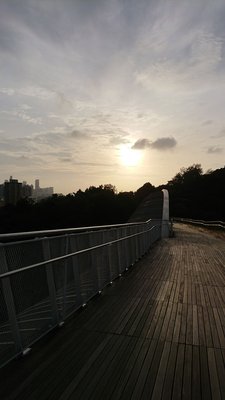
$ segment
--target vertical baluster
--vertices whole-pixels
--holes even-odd
[[[94,251],[91,251],[90,255],[91,263],[91,274],[92,278],[93,290],[94,293],[98,293],[100,291],[99,288],[98,270],[97,269],[96,256],[94,255]],[[89,237],[89,247],[92,247],[96,245],[95,240],[95,238],[96,232],[90,232]]]
[[[68,268],[68,259],[65,259],[64,262],[64,276],[63,293],[63,306],[62,315],[63,321],[66,317],[66,296],[67,286]],[[69,236],[67,235],[65,235],[66,244],[65,249],[65,254],[68,254],[69,252]]]
[[[3,294],[8,314],[9,322],[11,329],[12,333],[12,337],[14,341],[15,347],[15,353],[17,354],[22,352],[23,350],[22,340],[18,323],[17,318],[15,305],[14,301],[14,297],[12,291],[10,278],[8,277],[2,279],[2,286]],[[5,250],[2,244],[0,246],[0,259],[1,273],[5,273],[8,272],[8,267],[5,252]]]
[[[53,325],[59,325],[60,323],[59,313],[58,311],[57,300],[55,284],[53,271],[53,267],[52,263],[46,265],[46,270],[48,287],[49,291],[50,300],[52,315]],[[43,252],[44,259],[47,261],[51,258],[50,249],[49,239],[47,238],[43,238],[42,242]]]

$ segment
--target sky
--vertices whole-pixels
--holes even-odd
[[[223,167],[225,154],[225,0],[19,0],[0,0],[0,183],[12,176],[20,181],[32,183],[39,177],[41,187],[54,186],[55,192],[66,194],[92,186],[109,183],[116,186],[118,191],[136,190],[147,181],[156,186],[168,182],[181,168],[200,163],[204,171]]]

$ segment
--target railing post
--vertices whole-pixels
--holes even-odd
[[[118,275],[121,276],[121,271],[122,273],[121,266],[122,262],[121,261],[122,257],[121,250],[121,241],[117,242],[117,252],[118,268]],[[122,236],[121,232],[121,228],[118,228],[117,233],[117,239],[120,239]]]
[[[99,287],[98,272],[97,268],[96,261],[93,255],[93,251],[92,250],[90,255],[91,261],[91,267],[92,275],[93,285],[94,293],[98,293],[99,291]],[[92,247],[95,245],[92,235],[96,233],[95,232],[91,232],[91,234],[89,234],[89,246]]]
[[[8,314],[9,322],[11,329],[12,333],[12,337],[14,341],[15,346],[16,354],[19,353],[23,352],[23,349],[22,340],[18,323],[17,318],[15,305],[14,301],[14,297],[12,291],[10,278],[8,277],[2,279],[2,286],[3,294]],[[4,273],[8,272],[8,267],[6,258],[5,253],[5,249],[1,243],[0,248],[0,273]]]
[[[59,315],[58,310],[57,301],[55,284],[52,264],[47,264],[46,267],[46,271],[48,287],[49,291],[50,301],[52,312],[53,325],[59,325],[60,323]],[[47,238],[43,238],[42,243],[43,252],[44,260],[46,261],[50,259],[51,259],[50,248],[49,239]]]
[[[80,278],[79,267],[77,256],[73,256],[72,260],[73,266],[73,270],[75,285],[75,289],[77,304],[79,306],[83,304],[81,290]]]
[[[112,284],[112,245],[110,244],[107,246],[108,250],[108,273],[109,283]]]
[[[79,269],[78,258],[77,256],[73,256],[72,259],[72,266],[74,281],[75,288],[76,302],[78,306],[82,305],[82,298],[81,289],[80,278]],[[75,235],[70,235],[69,238],[69,242],[71,251],[74,252],[77,250],[77,239]]]
[[[67,281],[68,263],[68,259],[65,260],[64,269],[64,276],[63,293],[63,305],[62,316],[63,320],[65,319],[66,315],[66,299]],[[67,234],[65,237],[66,243],[65,250],[65,254],[68,254],[69,252],[69,237]]]

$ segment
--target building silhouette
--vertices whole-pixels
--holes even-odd
[[[18,182],[18,180],[17,179],[13,179],[11,175],[9,181],[6,180],[4,184],[4,198],[5,204],[11,204],[16,205],[18,201],[22,198],[22,183]]]
[[[39,179],[36,179],[35,182],[35,186],[33,190],[32,197],[34,201],[38,201],[48,197],[51,197],[54,193],[54,188],[52,187],[41,188],[40,185]]]
[[[43,199],[52,196],[54,192],[54,188],[52,187],[40,188],[39,178],[35,180],[35,186],[27,184],[25,180],[22,183],[10,176],[10,180],[5,180],[4,184],[0,184],[0,206],[9,204],[16,205],[19,200],[32,198],[35,202]]]

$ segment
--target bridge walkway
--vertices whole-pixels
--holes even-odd
[[[99,399],[138,399],[225,399],[225,241],[190,226],[175,224],[175,238],[162,240],[154,245],[149,254],[128,271],[125,275],[113,282],[112,286],[106,288],[102,294],[91,301],[86,308],[78,312],[51,336],[46,337],[34,346],[30,354],[22,359],[14,361],[0,371],[0,399],[34,400]]]

